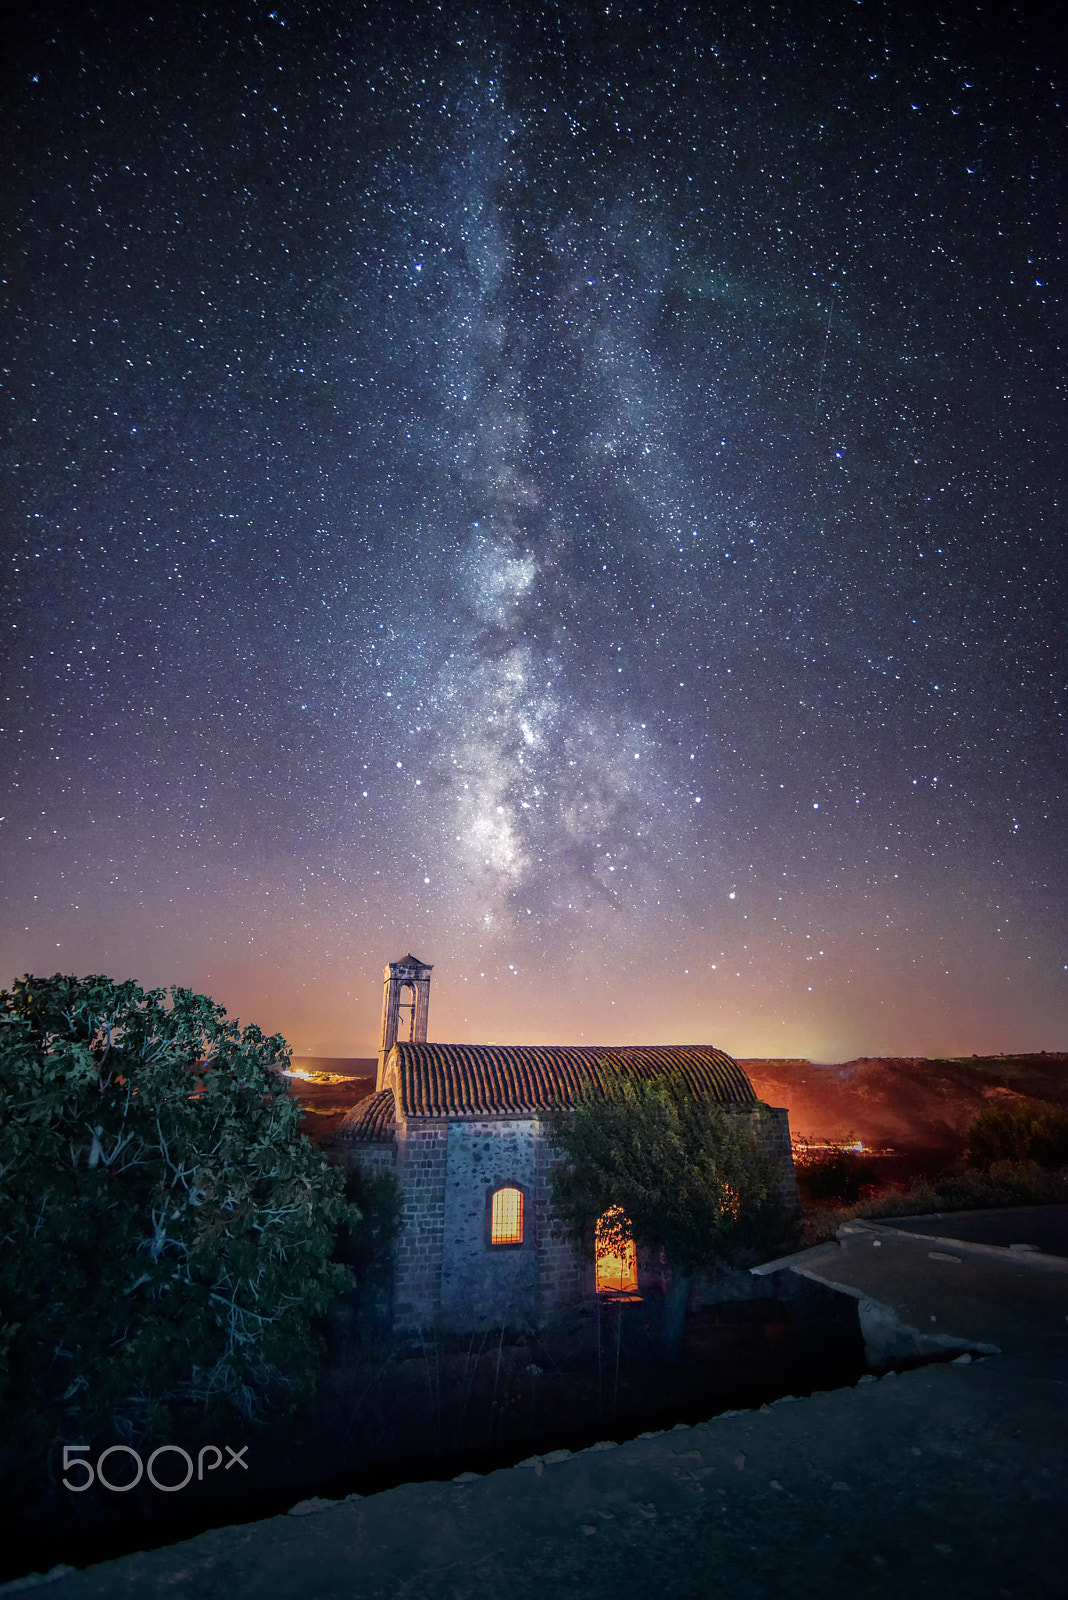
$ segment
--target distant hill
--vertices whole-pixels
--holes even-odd
[[[295,1078],[291,1080],[291,1088],[305,1112],[301,1128],[317,1145],[329,1137],[347,1110],[373,1093],[377,1076],[377,1058],[345,1058],[294,1056],[292,1062],[294,1068],[307,1072],[322,1072],[341,1077],[346,1081],[335,1083],[317,1083]]]
[[[298,1056],[294,1055],[292,1059],[293,1066],[308,1071],[322,1071],[340,1074],[350,1078],[377,1077],[377,1057],[367,1058],[343,1058],[312,1056]]]
[[[852,1134],[872,1145],[954,1148],[960,1145],[970,1123],[990,1100],[1030,1097],[1068,1105],[1068,1053],[949,1058],[862,1058],[831,1066],[803,1060],[741,1060],[759,1096],[768,1103],[788,1107],[792,1133],[809,1137],[836,1139]]]

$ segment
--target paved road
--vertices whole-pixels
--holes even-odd
[[[877,1368],[968,1342],[981,1349],[1020,1352],[1050,1339],[1062,1339],[1068,1329],[1068,1206],[1055,1206],[1049,1219],[1040,1219],[1038,1206],[998,1212],[960,1213],[847,1224],[839,1230],[838,1240],[791,1258],[792,1271],[851,1293],[858,1301],[870,1364]],[[1042,1239],[1044,1249],[1021,1248]],[[774,1264],[757,1271],[774,1277]]]
[[[1010,1247],[1014,1244],[1032,1246],[1041,1252],[1068,1258],[1068,1205],[1044,1205],[891,1219],[881,1226],[925,1234],[946,1234],[963,1242],[976,1242],[995,1247]]]

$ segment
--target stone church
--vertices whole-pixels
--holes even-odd
[[[432,1327],[464,1332],[502,1326],[541,1328],[559,1311],[603,1291],[635,1297],[664,1285],[662,1263],[628,1256],[587,1257],[563,1236],[553,1213],[549,1173],[558,1160],[543,1121],[551,1106],[573,1100],[583,1079],[606,1060],[635,1077],[652,1078],[681,1070],[696,1093],[753,1116],[761,1105],[745,1072],[726,1054],[709,1046],[561,1047],[438,1044],[426,1042],[431,967],[410,955],[385,967],[382,1031],[375,1093],[348,1112],[335,1135],[347,1165],[394,1173],[402,1190],[401,1222],[394,1253],[394,1322],[398,1332]],[[763,1107],[761,1142],[781,1162],[783,1199],[796,1199],[787,1111]]]

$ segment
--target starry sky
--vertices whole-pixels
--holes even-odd
[[[745,1057],[963,1053],[1068,1047],[1063,280],[1064,117],[1050,7],[856,0],[825,4],[250,4],[28,6],[4,67],[5,464],[0,979],[58,970],[193,986],[309,1054],[370,1055],[377,1048],[383,964],[409,952],[434,965],[429,1037],[500,1042],[708,1042]]]

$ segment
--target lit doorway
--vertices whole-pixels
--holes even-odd
[[[617,1231],[618,1221],[622,1216],[621,1207],[612,1207],[597,1223],[595,1241],[596,1289],[598,1293],[636,1295],[638,1287],[635,1246],[633,1241],[621,1241],[613,1237]]]

